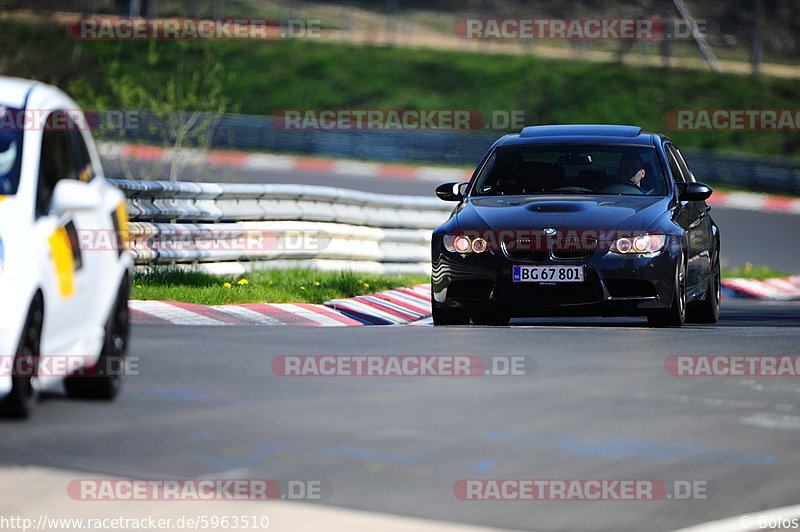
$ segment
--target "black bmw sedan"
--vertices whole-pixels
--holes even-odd
[[[650,325],[680,327],[687,321],[713,324],[718,320],[720,293],[719,231],[705,202],[713,189],[696,181],[677,147],[666,136],[642,132],[640,127],[615,125],[558,125],[526,127],[518,134],[504,136],[491,146],[468,183],[445,183],[435,191],[442,200],[459,202],[449,219],[432,233],[432,310],[434,325],[476,324],[505,325],[513,317],[558,316],[645,316]]]

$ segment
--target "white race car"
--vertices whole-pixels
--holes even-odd
[[[128,338],[128,295],[132,260],[123,245],[128,227],[123,193],[104,179],[101,163],[83,112],[66,94],[51,86],[28,80],[0,77],[0,415],[28,417],[41,391],[63,382],[68,395],[76,397],[111,399],[117,395]]]

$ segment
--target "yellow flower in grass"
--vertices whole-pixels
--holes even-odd
[[[137,283],[136,288],[140,288],[138,289],[142,288],[142,285],[138,284]]]
[[[227,282],[226,282],[222,285],[226,288],[231,288],[231,283]]]
[[[306,290],[306,287],[304,286],[300,286],[300,290]]]
[[[320,286],[321,283],[319,281],[315,281],[314,284],[314,286]]]
[[[272,285],[273,283],[273,281],[271,280],[267,282],[269,283],[267,284]]]
[[[245,285],[249,283],[247,279],[241,279],[236,283],[239,285]]]
[[[369,288],[370,285],[368,283],[364,283],[363,285],[365,288]]]

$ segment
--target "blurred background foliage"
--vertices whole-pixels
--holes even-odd
[[[479,42],[458,40],[453,34],[453,22],[468,16],[583,17],[678,17],[671,0],[581,0],[565,1],[477,0],[459,2],[448,0],[331,1],[327,2],[231,0],[154,0],[139,6],[155,16],[219,16],[321,21],[322,37],[255,41],[75,41],[66,34],[65,24],[81,13],[123,13],[131,5],[107,0],[2,0],[0,73],[40,79],[68,89],[82,106],[101,110],[110,107],[148,109],[161,113],[181,111],[184,125],[197,110],[215,115],[231,111],[264,116],[282,109],[325,108],[373,108],[522,110],[537,123],[629,123],[668,133],[683,146],[773,155],[800,156],[800,136],[797,132],[667,131],[663,116],[671,109],[733,108],[738,109],[800,108],[800,46],[800,3],[784,0],[687,1],[695,18],[703,22],[710,45],[723,64],[723,73],[712,73],[689,38],[671,41],[669,66],[664,66],[663,51],[653,43],[539,41],[535,42]],[[756,4],[760,10],[764,69],[757,75],[750,72]],[[181,144],[180,135],[173,132],[171,142]],[[200,138],[202,144],[202,128],[192,128]]]

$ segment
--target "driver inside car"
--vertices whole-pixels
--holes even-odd
[[[620,163],[619,176],[623,181],[625,183],[630,183],[634,185],[638,188],[641,188],[641,183],[646,174],[645,165],[640,156],[635,153],[627,153],[622,156]]]

